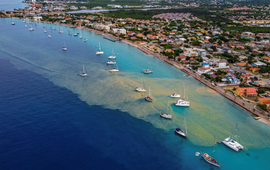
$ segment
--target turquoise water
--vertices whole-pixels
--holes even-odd
[[[16,25],[11,25],[11,19],[0,19],[1,26],[0,31],[0,50],[2,54],[0,58],[9,60],[17,69],[21,69],[36,73],[47,79],[57,86],[63,87],[78,95],[81,100],[86,102],[89,106],[97,105],[107,109],[117,109],[145,122],[149,122],[156,128],[161,130],[164,136],[160,138],[172,156],[176,157],[183,162],[182,169],[209,169],[210,166],[199,158],[194,156],[195,152],[203,150],[209,153],[212,153],[212,147],[215,135],[216,140],[220,141],[229,135],[233,135],[235,124],[238,123],[240,139],[241,144],[245,147],[244,151],[237,153],[220,144],[215,150],[214,155],[217,159],[219,154],[222,169],[268,169],[269,164],[266,158],[270,156],[269,145],[270,133],[269,126],[254,120],[251,115],[243,109],[208,88],[199,82],[189,77],[183,77],[184,73],[152,56],[146,55],[139,50],[131,46],[121,42],[112,42],[105,39],[100,35],[82,30],[57,25],[38,23],[33,32],[24,27],[25,23],[20,20],[15,20]],[[183,96],[183,82],[185,85],[186,95],[191,104],[190,108],[180,108],[173,105],[174,100],[168,97],[177,88]],[[143,78],[147,90],[150,85],[154,101],[153,103],[147,103],[143,100],[144,95],[133,91],[134,87],[139,86],[141,82]],[[182,126],[182,122],[185,115],[187,123],[189,139],[186,141],[173,134],[173,127]],[[112,48],[118,58],[116,59],[120,72],[116,74],[112,74],[107,71],[112,67],[106,65],[107,57],[111,54]],[[166,110],[166,106],[169,101],[174,120],[170,121],[159,118],[159,110]],[[67,29],[72,29],[72,33],[79,32],[83,37],[88,38],[88,42],[83,42],[83,40],[67,34]],[[103,56],[96,56],[95,54],[99,41],[105,53]],[[89,76],[86,78],[82,78],[77,75],[82,69],[82,65],[84,65]],[[145,75],[141,73],[142,70],[151,67],[155,73],[151,75]],[[69,51],[62,51],[61,49],[65,42]],[[178,152],[176,145],[184,146],[184,149]],[[43,26],[46,26],[47,34],[43,33]],[[60,28],[65,32],[62,34],[57,33]],[[47,37],[48,33],[52,35],[52,39]],[[195,162],[192,165],[188,162]],[[55,27],[56,30],[49,29]]]

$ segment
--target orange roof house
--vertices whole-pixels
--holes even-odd
[[[249,71],[254,72],[252,73],[259,71],[260,69],[255,67],[254,68],[250,68]]]
[[[270,99],[268,98],[258,98],[258,102],[261,104],[264,104],[266,102],[270,102]]]
[[[237,95],[250,96],[257,96],[257,92],[255,88],[253,87],[247,87],[243,88],[239,87],[240,88],[237,88],[235,92],[236,92]]]
[[[262,57],[262,59],[268,62],[270,62],[270,57]]]
[[[253,65],[251,65],[246,62],[242,62],[240,63],[236,63],[236,66],[240,67],[244,67],[248,66],[251,67]]]

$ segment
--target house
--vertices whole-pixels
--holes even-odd
[[[176,56],[176,61],[181,61],[186,60],[186,56],[178,56],[177,58]]]
[[[240,35],[243,37],[248,37],[246,38],[255,37],[255,34],[251,32],[244,32]]]
[[[250,68],[249,71],[254,72],[252,73],[257,72],[261,69],[255,67],[254,68]]]
[[[270,57],[262,57],[263,60],[267,62],[270,62]]]
[[[261,104],[264,104],[266,102],[270,102],[270,99],[268,98],[258,98],[258,102]]]
[[[241,95],[242,96],[246,96],[250,97],[253,96],[257,96],[258,95],[256,89],[253,87],[248,87],[242,88],[240,87],[236,89],[235,93],[240,96]]]
[[[235,63],[235,67],[236,66],[240,68],[245,68],[247,66],[252,66],[246,62],[241,62],[239,63]]]
[[[72,6],[68,9],[73,10],[78,10],[78,7],[74,6]]]
[[[206,57],[206,50],[204,49],[199,49],[198,51],[198,55],[200,55],[202,57]]]
[[[205,67],[207,68],[204,67],[200,67],[202,68],[198,68],[198,73],[199,75],[210,72],[211,71],[210,67]]]
[[[226,64],[227,64],[226,60],[222,59],[221,60],[217,62],[216,66],[219,68],[227,68]]]

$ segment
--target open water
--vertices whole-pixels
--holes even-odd
[[[22,9],[26,7],[27,6],[29,5],[25,3],[22,3],[22,0],[0,0],[0,10],[11,11],[15,8],[17,9],[21,8]]]
[[[249,169],[269,169],[270,145],[270,129],[268,125],[255,121],[251,114],[192,78],[183,76],[184,73],[152,56],[147,55],[135,48],[122,42],[112,42],[105,39],[100,35],[83,30],[45,23],[32,24],[36,31],[29,31],[30,24],[26,27],[22,20],[10,19],[0,19],[0,117],[0,169],[193,169],[216,169],[199,157],[195,157],[195,152],[203,150],[216,158],[224,170]],[[213,150],[214,137],[219,142],[229,135],[233,136],[236,123],[238,124],[240,142],[246,149],[237,153],[222,144],[217,144]],[[185,86],[186,97],[192,103],[188,109],[173,106],[174,99],[167,97],[177,89],[183,96],[183,82]],[[148,103],[143,100],[144,94],[134,92],[133,88],[141,84],[143,79],[146,90],[150,85],[154,103]],[[120,72],[115,74],[108,73],[111,66],[106,65],[107,58],[112,52],[112,48],[117,57],[116,61]],[[186,140],[174,134],[173,128],[183,126],[184,116],[187,124],[189,138]],[[172,121],[159,118],[159,110],[166,111],[167,102],[170,106],[170,113],[174,116]],[[68,30],[88,38],[88,42],[68,34]],[[83,78],[77,75],[82,69],[84,64],[89,77]],[[101,56],[95,55],[99,41],[105,54]],[[152,68],[155,73],[151,75],[145,75],[140,72],[146,68]],[[64,44],[68,47],[68,51],[61,51]],[[64,30],[63,34],[58,33],[59,29]],[[10,25],[13,21],[17,25]],[[49,33],[52,37],[48,38]]]

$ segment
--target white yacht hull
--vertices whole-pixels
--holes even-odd
[[[228,147],[232,149],[233,149],[233,150],[238,152],[239,150],[245,148],[243,146],[236,141],[232,139],[229,137],[222,141],[223,145],[224,144]]]
[[[97,55],[101,55],[105,53],[102,51],[97,51],[96,53]]]
[[[172,98],[180,98],[180,94],[173,94],[169,96]]]
[[[119,70],[117,69],[111,69],[108,71],[113,72],[119,72]]]
[[[108,59],[116,59],[116,56],[109,56]]]
[[[138,87],[134,89],[136,90],[134,91],[141,92],[146,92],[146,90],[142,88]]]

